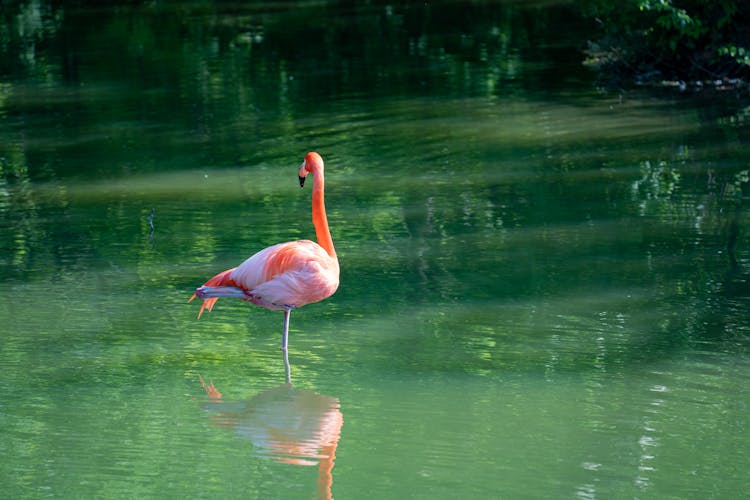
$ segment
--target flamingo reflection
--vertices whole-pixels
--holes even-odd
[[[260,454],[268,456],[281,463],[303,466],[318,466],[318,479],[317,488],[318,498],[332,499],[333,468],[343,420],[338,398],[318,394],[311,391],[296,389],[292,386],[287,350],[283,352],[287,383],[263,392],[246,401],[225,401],[211,379],[208,384],[200,377],[201,385],[210,400],[204,406],[213,425],[232,430],[239,436],[252,442]]]

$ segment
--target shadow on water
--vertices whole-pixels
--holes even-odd
[[[251,442],[260,456],[269,457],[280,463],[301,466],[318,466],[317,499],[332,499],[333,470],[336,451],[340,438],[343,419],[338,398],[294,388],[291,381],[291,371],[287,351],[283,351],[286,379],[284,384],[264,391],[247,400],[225,400],[211,379],[208,384],[200,377],[201,385],[209,399],[202,405],[212,425],[233,431],[240,438]]]

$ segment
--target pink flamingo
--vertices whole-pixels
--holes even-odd
[[[300,240],[277,244],[260,251],[249,258],[237,267],[219,273],[196,290],[189,300],[193,300],[196,296],[204,300],[197,317],[200,317],[206,308],[211,311],[216,301],[221,297],[238,298],[268,309],[285,311],[281,349],[287,351],[289,321],[291,309],[328,298],[337,290],[339,282],[339,265],[329,229],[324,202],[324,164],[320,154],[309,151],[299,169],[299,181],[302,188],[307,174],[313,174],[312,207],[312,218],[318,243],[308,240]]]

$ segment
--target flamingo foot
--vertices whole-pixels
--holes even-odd
[[[271,310],[290,310],[296,308],[296,306],[285,304],[278,304],[267,300],[255,294],[251,291],[246,290],[243,297],[239,297],[254,304],[265,308]]]

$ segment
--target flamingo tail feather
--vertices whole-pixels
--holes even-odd
[[[236,286],[235,282],[231,279],[230,275],[234,268],[227,270],[220,273],[208,280],[201,288],[206,287]],[[204,298],[198,316],[199,319],[205,310],[211,311],[219,297],[212,297],[208,298]],[[198,296],[198,291],[192,295],[188,301],[189,302]]]

